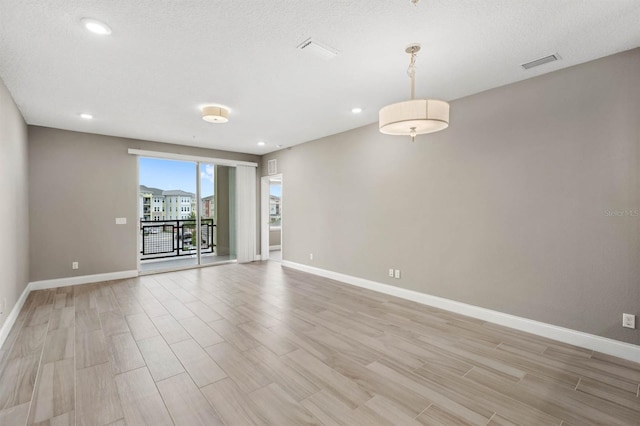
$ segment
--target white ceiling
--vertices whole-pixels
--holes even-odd
[[[29,124],[103,134],[260,154],[376,122],[378,111],[383,105],[409,98],[406,45],[415,42],[423,44],[417,63],[417,96],[450,100],[640,46],[640,0],[423,0],[415,7],[407,0],[21,0],[0,0],[0,74]],[[199,108],[211,102],[231,107],[229,124],[209,124],[200,118]],[[341,52],[329,62],[296,49],[300,43],[310,37]],[[114,33],[105,37],[87,32],[78,21],[87,16],[107,23]],[[526,71],[519,64],[558,52],[563,60]],[[90,112],[95,118],[90,121],[79,119],[79,112]],[[350,112],[356,105],[364,110],[359,116]],[[455,110],[451,110],[452,127],[455,123]]]

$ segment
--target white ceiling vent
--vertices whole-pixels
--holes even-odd
[[[337,56],[338,52],[337,50],[330,47],[322,44],[316,41],[311,38],[310,37],[296,47],[305,52],[310,53],[325,60],[329,60]]]
[[[559,60],[561,58],[558,53],[550,55],[528,62],[521,65],[523,68],[527,70],[541,65]]]

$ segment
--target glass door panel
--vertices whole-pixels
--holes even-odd
[[[236,260],[235,249],[235,168],[203,163],[140,157],[139,162],[139,250],[140,270],[144,272],[177,269],[232,260]]]
[[[212,164],[200,163],[200,205],[201,263],[206,264],[227,261],[236,259],[234,243],[235,229],[234,198],[235,188],[234,181],[235,167],[221,166]]]

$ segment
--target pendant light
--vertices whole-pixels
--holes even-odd
[[[417,53],[420,49],[420,44],[412,44],[407,47],[405,51],[410,55],[410,64],[407,72],[411,80],[411,99],[407,101],[396,103],[383,107],[379,112],[379,129],[381,133],[392,135],[407,135],[411,137],[412,143],[417,135],[431,133],[446,129],[449,125],[449,105],[446,101],[430,99],[415,99],[415,64]]]

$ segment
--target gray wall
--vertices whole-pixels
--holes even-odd
[[[247,161],[258,162],[259,156],[91,134],[48,128],[29,126],[29,184],[30,220],[30,281],[133,270],[137,269],[137,186],[138,178],[136,157],[127,153],[129,148]],[[115,217],[127,217],[127,225],[115,225]],[[70,264],[78,260],[80,268],[72,271]]]
[[[29,256],[29,231],[28,227],[29,217],[28,192],[27,157],[27,127],[20,113],[4,83],[0,79],[0,193],[2,197],[0,204],[0,224],[2,224],[2,244],[0,244],[0,304],[6,298],[7,308],[0,317],[1,327],[22,292],[28,283]]]
[[[279,230],[270,230],[269,233],[269,246],[280,246],[281,244],[281,229],[277,229]]]
[[[640,345],[640,331],[621,328],[621,313],[640,314],[640,119],[640,53],[637,49],[454,101],[451,105],[451,127],[443,132],[419,137],[413,145],[408,138],[381,135],[375,124],[263,156],[263,172],[270,158],[277,158],[287,205],[283,246],[286,260],[360,277]],[[386,277],[388,267],[402,270],[401,280]]]

